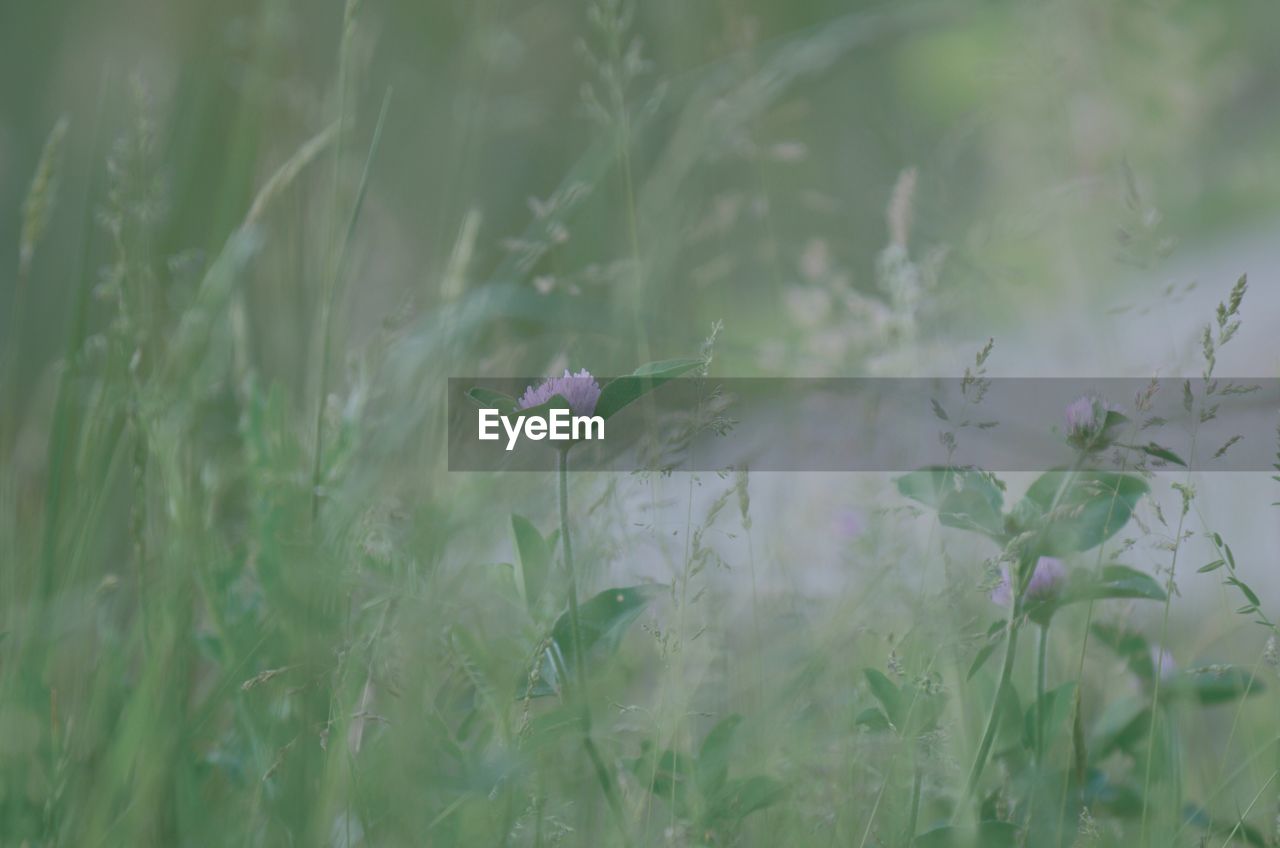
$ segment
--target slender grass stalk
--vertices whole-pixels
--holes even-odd
[[[1000,675],[995,696],[978,750],[968,775],[966,790],[966,797],[972,797],[976,790],[981,777],[994,740],[999,721],[1002,696],[1010,681],[1015,660],[1019,630],[1019,619],[1021,615],[1021,586],[1011,601],[1008,625],[1008,633]]]
[[[320,304],[320,319],[321,347],[313,440],[313,457],[311,481],[311,521],[315,524],[319,511],[323,448],[323,416],[326,400],[332,329],[331,313],[346,251],[362,201],[373,153],[376,149],[387,101],[384,97],[383,109],[366,161],[358,196],[348,220],[347,235],[333,258],[325,279]],[[336,73],[337,101],[335,123],[337,127],[334,148],[331,203],[330,236],[336,242],[340,200],[342,164],[344,156],[348,85],[348,68],[357,14],[362,0],[346,0],[338,50],[338,65]]]
[[[616,153],[620,168],[626,217],[628,245],[633,265],[633,274],[630,309],[636,338],[638,361],[645,362],[651,359],[648,333],[643,321],[644,309],[645,282],[639,233],[638,210],[631,153],[632,133],[631,119],[624,92],[621,88],[624,84],[619,77],[617,84],[620,88],[615,95],[618,125],[614,129]],[[615,29],[610,32],[608,48],[613,68],[621,69],[625,60],[619,32]]]
[[[1234,711],[1231,725],[1222,747],[1223,753],[1223,760],[1219,770],[1219,781],[1225,774],[1228,760],[1233,742],[1249,695],[1253,693],[1255,685],[1258,681],[1258,674],[1261,666],[1264,661],[1264,648],[1255,660],[1249,671],[1250,679],[1246,685],[1244,694],[1239,700]],[[1211,810],[1210,815],[1210,822],[1214,822],[1214,816]],[[1185,821],[1179,828],[1179,834],[1185,825]]]
[[[1044,753],[1045,747],[1043,705],[1046,688],[1048,632],[1049,626],[1046,622],[1039,626],[1037,637],[1037,662],[1035,699],[1035,751],[1037,765],[1043,766]]]
[[[1247,807],[1240,815],[1235,825],[1222,843],[1222,848],[1227,848],[1238,832],[1255,805],[1278,775],[1280,775],[1280,771],[1274,770],[1271,775],[1258,791]]]
[[[686,501],[684,554],[679,599],[679,612],[677,618],[677,631],[679,643],[679,651],[676,662],[673,666],[675,675],[674,682],[678,685],[685,677],[687,644],[685,640],[686,632],[686,620],[689,602],[688,590],[692,567],[692,540],[693,532],[692,519],[695,475],[690,474],[688,482],[688,489]],[[670,826],[674,827],[676,823],[676,786],[673,780],[669,796]],[[674,721],[673,739],[678,734],[684,717],[678,714]]]
[[[1240,763],[1228,774],[1224,774],[1217,784],[1215,789],[1204,799],[1205,806],[1216,800],[1246,771],[1254,768],[1262,757],[1274,751],[1280,751],[1280,736],[1276,736],[1264,743],[1248,757]],[[1178,845],[1178,840],[1188,827],[1192,825],[1193,820],[1188,818],[1183,820],[1178,829],[1173,835],[1171,842]],[[1241,821],[1246,817],[1242,816]]]
[[[757,709],[764,702],[764,682],[765,676],[761,654],[764,644],[760,623],[760,606],[757,579],[755,548],[750,522],[746,521],[744,528],[747,543],[751,598],[752,626],[755,648],[753,655],[756,677],[755,705]]]
[[[903,844],[909,846],[913,844],[918,821],[922,787],[922,769],[917,762],[914,775],[912,793],[906,830],[904,834]]]
[[[583,736],[583,743],[624,844],[630,846],[631,842],[624,812],[611,773],[603,760],[592,736],[592,725],[582,644],[576,573],[573,558],[568,519],[568,450],[559,450],[558,455],[558,498],[562,548],[567,578],[571,635],[574,659],[575,682],[572,688],[573,697],[577,699]]]
[[[579,606],[577,591],[577,581],[568,522],[568,503],[567,450],[560,450],[558,454],[558,502],[561,536],[560,538],[568,581],[568,594],[571,630],[574,653],[574,672],[580,682],[584,681],[584,660],[580,649],[581,643]]]
[[[388,88],[384,96],[368,152],[365,160],[357,194],[348,219],[346,230],[334,263],[334,267],[321,301],[321,343],[319,384],[314,423],[314,446],[311,481],[311,517],[313,522],[318,518],[323,451],[323,423],[332,341],[332,312],[344,273],[346,259],[367,192],[372,167],[380,142],[393,90]],[[337,155],[341,156],[342,117],[339,113]]]
[[[869,814],[859,846],[859,848],[865,848],[867,844],[872,829],[876,814],[880,805],[889,786],[892,775],[890,772],[885,778],[878,792],[875,800]]]
[[[1152,692],[1151,719],[1148,731],[1146,764],[1144,774],[1142,797],[1143,797],[1139,846],[1148,846],[1148,830],[1149,794],[1152,771],[1152,751],[1155,741],[1155,726],[1161,715],[1158,708],[1163,676],[1160,667],[1165,650],[1177,564],[1182,545],[1185,522],[1189,506],[1184,504],[1181,510],[1174,541],[1161,624],[1161,633],[1155,660],[1154,679]],[[1194,465],[1198,432],[1197,427],[1192,430],[1191,438],[1190,463]],[[1185,479],[1186,485],[1190,485],[1191,473],[1188,469]]]
[[[1033,739],[1033,762],[1040,775],[1045,774],[1045,720],[1044,713],[1047,669],[1048,621],[1037,624],[1037,645],[1036,678],[1032,714],[1034,718]],[[1030,833],[1037,811],[1036,794],[1032,793],[1028,797],[1026,828]]]
[[[24,319],[26,315],[26,297],[31,285],[32,265],[37,248],[43,240],[58,198],[65,143],[70,121],[64,114],[55,124],[47,136],[34,174],[23,205],[19,242],[19,258],[3,355],[0,359],[0,384],[6,389],[5,402],[10,409],[19,409],[21,377],[19,361],[22,354]],[[11,441],[19,416],[5,416],[0,422],[0,449],[6,453],[12,449]]]
[[[86,182],[82,203],[81,242],[74,274],[78,281],[64,352],[66,364],[59,376],[45,466],[49,471],[45,495],[41,548],[41,577],[39,603],[43,606],[53,593],[56,571],[57,543],[62,503],[62,485],[75,422],[71,407],[74,382],[80,371],[81,354],[88,331],[88,315],[95,274],[89,269],[96,208],[94,199],[100,189],[101,177],[97,170]],[[110,69],[103,69],[94,116],[90,148],[94,155],[102,149],[107,97],[112,76]]]

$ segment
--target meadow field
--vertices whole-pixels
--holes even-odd
[[[1271,2],[691,0],[0,0],[0,846],[582,846],[944,848],[1280,846],[1280,50],[1280,7]],[[537,471],[460,464],[455,449],[467,402],[509,413],[566,407],[645,434],[626,467],[592,466],[585,446],[546,447]],[[910,422],[840,420],[819,380],[849,378],[886,386],[947,385]],[[849,466],[859,447],[896,439],[939,461]],[[738,407],[746,377],[804,406],[761,418]],[[1055,449],[992,465],[965,461],[976,445],[1008,449],[1040,439]],[[726,460],[748,437],[782,442],[767,464]],[[1085,382],[1062,399],[1009,404],[1015,395],[1067,378]]]

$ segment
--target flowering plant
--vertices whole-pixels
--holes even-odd
[[[495,408],[505,417],[519,413],[540,414],[554,408],[570,409],[576,415],[596,415],[606,420],[636,400],[669,381],[682,376],[706,364],[702,358],[678,358],[649,363],[636,369],[632,373],[607,381],[603,386],[585,367],[574,374],[567,368],[561,377],[549,378],[528,387],[518,400],[509,395],[479,387],[470,388],[466,396],[481,408]]]
[[[525,410],[542,406],[558,396],[564,399],[572,412],[578,415],[590,415],[594,413],[601,394],[601,388],[593,376],[584,368],[574,375],[566,368],[562,377],[549,378],[538,384],[529,386],[517,402],[518,409]]]
[[[1024,598],[1027,603],[1043,603],[1056,599],[1061,592],[1066,574],[1062,560],[1052,557],[1040,557],[1024,592]],[[1012,603],[1012,593],[1009,570],[1007,565],[1002,568],[1002,580],[992,591],[990,597],[993,602],[1006,607]]]
[[[1065,416],[1067,441],[1073,447],[1083,452],[1094,452],[1103,450],[1113,443],[1121,427],[1129,420],[1118,408],[1096,395],[1089,394],[1080,397],[1066,407]]]
[[[564,567],[568,609],[556,621],[533,664],[523,698],[560,694],[567,697],[578,710],[583,745],[625,844],[629,843],[625,815],[614,779],[593,735],[589,695],[589,664],[605,660],[616,646],[618,636],[640,613],[652,595],[651,587],[641,586],[608,589],[580,604],[569,523],[568,452],[575,442],[567,440],[558,452],[559,541]],[[554,409],[569,409],[573,414],[606,419],[665,382],[706,365],[706,359],[674,359],[647,364],[602,386],[586,368],[528,386],[519,399],[483,388],[472,388],[466,395],[482,409],[497,409],[503,417],[544,414]],[[531,612],[537,609],[539,589],[544,585],[551,546],[525,518],[513,516],[512,525],[520,558],[516,581]]]

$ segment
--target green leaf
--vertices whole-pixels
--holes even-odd
[[[1139,570],[1120,564],[1110,564],[1102,567],[1098,572],[1080,571],[1079,576],[1070,581],[1064,590],[1060,604],[1092,600],[1115,599],[1144,599],[1162,601],[1167,597],[1164,588],[1151,576]]]
[[[1234,577],[1227,577],[1225,582],[1236,587],[1247,599],[1254,608],[1261,606],[1261,600],[1257,595],[1250,587]]]
[[[1089,758],[1091,762],[1101,762],[1116,750],[1130,752],[1140,744],[1145,744],[1150,726],[1151,710],[1145,698],[1130,696],[1111,701],[1105,707],[1091,729],[1091,740],[1089,746]]]
[[[514,414],[517,409],[517,401],[510,396],[479,387],[473,387],[467,393],[467,397],[481,409],[497,409],[500,415],[505,416]]]
[[[1036,722],[1038,717],[1043,716],[1041,727],[1046,744],[1046,751],[1053,735],[1069,716],[1073,705],[1076,683],[1069,682],[1044,693],[1040,701],[1028,708],[1024,722],[1024,743],[1028,749],[1034,748]]]
[[[901,726],[902,710],[903,705],[901,693],[897,686],[882,673],[877,670],[868,668],[864,670],[864,675],[874,695],[881,704],[887,717],[894,726]]]
[[[606,590],[579,605],[579,624],[585,670],[589,674],[602,665],[616,652],[627,629],[657,592],[656,587],[646,585]],[[576,666],[570,614],[566,611],[555,621],[551,636],[537,660],[537,682],[522,691],[521,697],[540,697],[558,694],[566,680],[573,680]]]
[[[713,797],[723,786],[727,778],[729,755],[737,728],[743,719],[740,715],[734,714],[726,717],[716,724],[703,741],[696,760],[695,771],[698,787],[704,797]]]
[[[785,787],[778,780],[765,776],[755,776],[747,778],[728,781],[711,803],[709,817],[714,821],[740,821],[752,813],[777,803],[785,796]]]
[[[1003,630],[999,639],[989,642],[978,651],[970,667],[966,676],[966,680],[970,680],[985,664],[1003,640]]]
[[[1015,512],[1026,527],[1036,530],[1031,553],[1040,556],[1062,556],[1096,547],[1119,531],[1130,519],[1138,501],[1149,492],[1149,485],[1137,476],[1108,472],[1077,472],[1073,474],[1050,470],[1034,482]]]
[[[519,698],[536,698],[554,696],[560,693],[563,681],[570,677],[570,671],[558,646],[553,640],[548,640],[546,646],[538,655],[533,672],[519,682],[525,687],[520,690]]]
[[[688,756],[670,749],[664,750],[660,756],[645,742],[646,747],[639,758],[631,762],[631,769],[640,784],[650,791],[653,797],[673,804],[681,815],[685,815],[688,807],[691,769]]]
[[[631,403],[664,383],[683,375],[703,365],[705,360],[684,358],[659,361],[640,366],[632,374],[614,379],[604,386],[598,399],[594,413],[606,420]]]
[[[1003,495],[1002,487],[992,475],[979,471],[941,467],[931,467],[909,473],[895,480],[898,489],[903,495],[937,509],[939,522],[947,526],[979,532],[1000,541],[1004,540]]]
[[[1024,727],[1024,714],[1016,688],[1011,681],[996,692],[998,720],[997,750],[1019,745],[1021,743]]]
[[[640,614],[658,590],[654,586],[645,585],[624,588],[606,589],[579,606],[579,619],[580,637],[585,657],[594,652],[603,658],[610,655],[616,651],[627,628]],[[568,612],[560,616],[553,629],[553,638],[569,661],[573,662],[572,628]]]
[[[513,513],[511,517],[511,527],[517,555],[515,570],[517,588],[528,609],[533,612],[546,584],[546,580],[550,570],[551,554],[550,548],[541,534],[527,518]]]
[[[1091,627],[1091,631],[1098,640],[1111,649],[1128,664],[1129,669],[1141,679],[1148,681],[1153,680],[1154,670],[1151,645],[1141,634],[1123,627],[1097,622]]]
[[[648,377],[652,378],[659,377],[670,379],[688,372],[704,364],[705,360],[698,358],[674,358],[666,360],[655,361],[639,366],[633,371],[631,376]]]
[[[1167,682],[1165,690],[1170,697],[1186,697],[1204,705],[1212,705],[1226,703],[1261,693],[1266,689],[1263,682],[1244,669],[1237,666],[1215,666],[1189,670],[1175,676]]]
[[[888,719],[880,709],[875,707],[868,707],[859,713],[855,718],[855,725],[864,727],[873,732],[883,732],[890,731],[892,727]]]
[[[994,820],[982,821],[975,827],[970,827],[947,825],[935,828],[917,837],[914,842],[914,848],[1017,848],[1019,829],[1012,823]]]
[[[966,680],[970,680],[984,665],[997,648],[1004,640],[1007,634],[1007,621],[999,619],[992,623],[986,634],[987,642],[977,653],[966,675]]]
[[[1146,445],[1138,446],[1138,449],[1150,456],[1185,468],[1187,464],[1182,458],[1172,451],[1159,445],[1155,442],[1151,442]]]
[[[1231,816],[1215,816],[1195,803],[1186,803],[1183,808],[1183,817],[1185,823],[1194,825],[1224,838],[1234,837],[1257,848],[1266,848],[1270,843],[1262,833],[1252,826]]]
[[[1121,413],[1113,410],[1108,410],[1104,417],[1102,428],[1102,440],[1110,444],[1118,433],[1130,420],[1128,417]]]
[[[1144,599],[1162,601],[1167,599],[1166,590],[1150,575],[1128,566],[1120,564],[1110,564],[1103,567],[1091,590],[1093,597],[1116,599]]]

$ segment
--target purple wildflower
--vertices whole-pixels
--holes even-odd
[[[1086,395],[1079,398],[1068,405],[1065,411],[1065,415],[1068,434],[1074,436],[1092,429],[1096,424],[1094,398]]]
[[[555,395],[560,395],[568,402],[571,410],[575,415],[592,415],[601,393],[601,387],[587,370],[583,369],[575,375],[566,369],[562,377],[550,378],[535,386],[529,386],[518,401],[519,409],[528,409],[545,403]]]
[[[1040,557],[1027,587],[1024,599],[1030,603],[1051,600],[1060,590],[1065,578],[1065,567],[1061,560],[1053,557]],[[989,595],[992,602],[1008,607],[1012,600],[1009,566],[1002,566],[1002,580]]]
[[[854,508],[847,508],[839,511],[835,516],[833,522],[835,532],[842,538],[848,540],[858,539],[866,530],[866,515],[862,510]]]
[[[1096,395],[1089,394],[1080,397],[1068,405],[1065,411],[1066,433],[1068,442],[1074,446],[1081,449],[1091,447],[1103,433],[1107,420],[1108,413],[1119,412],[1119,409]]]

